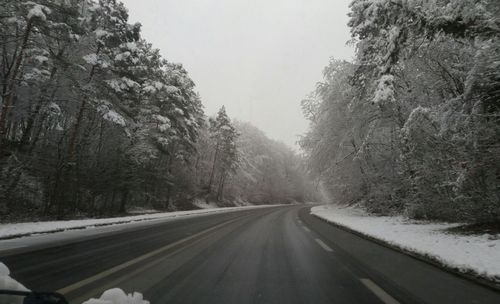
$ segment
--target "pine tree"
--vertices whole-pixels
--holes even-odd
[[[224,184],[231,173],[233,173],[238,164],[238,153],[236,145],[236,141],[238,134],[235,129],[226,113],[224,105],[219,111],[215,119],[210,119],[210,136],[213,141],[214,147],[214,153],[211,172],[208,184],[208,192],[211,193],[214,182],[217,186],[216,199],[220,201],[223,197]]]

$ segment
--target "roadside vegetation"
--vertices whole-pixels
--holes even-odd
[[[264,134],[248,124],[232,122],[223,108],[212,119],[206,116],[193,82],[182,65],[166,61],[150,43],[141,37],[141,25],[129,23],[127,10],[121,2],[114,0],[59,1],[55,0],[16,1],[0,0],[0,84],[1,88],[0,111],[0,221],[35,218],[65,218],[79,216],[100,216],[125,213],[130,206],[139,206],[161,210],[191,209],[195,200],[203,200],[220,205],[283,203],[308,200],[311,193],[300,159],[288,148],[267,138]]]
[[[352,62],[333,59],[324,71],[324,79],[302,104],[305,115],[310,120],[310,131],[301,139],[301,146],[306,152],[308,167],[333,202],[348,205],[359,205],[374,213],[385,214],[404,214],[412,218],[479,223],[498,223],[500,216],[500,3],[492,0],[398,1],[354,0],[350,6],[350,25],[353,43],[356,47],[356,56]]]

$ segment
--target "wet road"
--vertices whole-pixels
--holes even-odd
[[[111,231],[93,236],[45,245],[0,252],[0,260],[10,267],[13,277],[33,290],[59,290],[73,303],[79,303],[110,288],[119,287],[128,292],[139,291],[152,303],[407,303],[500,303],[500,293],[445,272],[440,269],[332,226],[310,215],[308,206],[291,206],[266,208],[192,217]]]

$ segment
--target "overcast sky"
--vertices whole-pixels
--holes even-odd
[[[265,132],[268,136],[294,146],[298,135],[305,132],[308,124],[301,114],[300,101],[314,89],[316,83],[321,80],[323,67],[327,65],[329,58],[351,59],[355,51],[345,44],[349,38],[349,30],[346,24],[349,0],[123,0],[130,12],[130,21],[142,23],[143,36],[157,48],[167,60],[183,64],[195,82],[208,115],[215,113],[224,104],[230,117],[250,122]]]

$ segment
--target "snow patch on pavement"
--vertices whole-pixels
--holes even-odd
[[[445,230],[461,225],[454,223],[433,223],[410,220],[402,216],[373,216],[358,208],[332,205],[325,205],[312,208],[310,213],[331,222],[359,232],[363,234],[383,241],[399,248],[429,257],[447,266],[458,270],[464,273],[472,273],[500,283],[500,235],[485,234],[481,235],[459,235],[450,233]]]
[[[5,224],[0,224],[0,239],[4,239],[27,236],[35,234],[49,233],[75,229],[85,229],[111,225],[123,224],[149,220],[166,219],[187,216],[199,215],[212,213],[229,212],[248,209],[277,206],[278,205],[265,205],[263,206],[227,207],[225,208],[215,208],[198,210],[182,211],[160,213],[146,214],[130,216],[110,218],[77,220],[59,221],[33,222]]]

